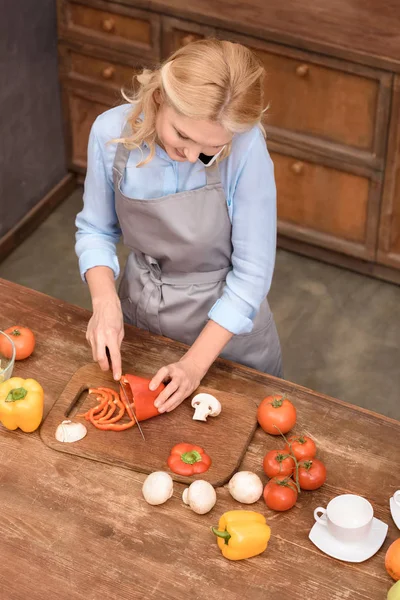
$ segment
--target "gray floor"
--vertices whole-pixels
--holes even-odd
[[[269,298],[275,317],[282,344],[286,379],[338,398],[382,413],[400,420],[400,287],[376,280],[283,251],[278,251],[274,279]],[[82,203],[82,189],[80,188],[60,206],[40,228],[0,265],[0,276],[75,304],[90,308],[90,298],[85,284],[80,280],[74,248],[74,218]],[[121,247],[119,254],[123,263],[127,252]]]

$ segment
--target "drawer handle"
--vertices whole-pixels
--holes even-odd
[[[109,80],[113,78],[115,74],[115,68],[111,66],[107,66],[109,67],[105,67],[102,71],[101,74],[104,79]]]
[[[196,40],[196,36],[193,34],[186,34],[181,40],[181,46],[185,46],[195,41]]]
[[[115,28],[115,20],[111,18],[107,18],[102,21],[102,29],[106,32],[113,32]]]
[[[309,73],[309,66],[306,64],[302,64],[296,67],[296,74],[300,77],[306,77]]]
[[[291,169],[294,174],[299,175],[303,173],[304,169],[304,163],[300,161],[297,161],[291,165]]]

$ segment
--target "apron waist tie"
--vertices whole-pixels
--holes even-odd
[[[137,323],[139,327],[149,330],[162,335],[160,327],[158,314],[162,298],[162,285],[193,285],[217,283],[225,280],[226,276],[232,268],[231,266],[208,272],[182,273],[166,274],[162,272],[157,260],[148,255],[141,255],[135,252],[134,255],[138,267],[148,272],[149,277],[142,290],[136,310]]]
[[[224,281],[227,275],[232,268],[231,266],[208,272],[182,273],[166,274],[162,272],[157,260],[147,255],[143,255],[141,256],[135,253],[138,265],[149,272],[151,278],[155,285],[160,286],[163,284],[170,285],[191,285],[213,283]]]

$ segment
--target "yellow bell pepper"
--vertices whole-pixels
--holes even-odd
[[[217,537],[217,543],[224,557],[230,560],[239,560],[249,558],[257,555],[265,551],[271,534],[271,529],[266,523],[265,517],[261,514],[253,511],[241,510],[233,510],[225,513],[220,517],[218,528],[213,527],[212,530]]]
[[[14,430],[19,428],[25,432],[32,432],[38,428],[41,422],[43,416],[44,396],[44,391],[40,384],[34,379],[24,379],[17,377],[13,377],[0,384],[0,421],[7,429]]]

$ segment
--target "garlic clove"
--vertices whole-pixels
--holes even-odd
[[[84,424],[80,423],[74,423],[69,420],[65,420],[57,427],[55,435],[56,439],[60,442],[72,443],[80,440],[84,438],[87,433],[87,429]]]
[[[185,488],[185,489],[182,494],[182,498],[183,502],[187,505],[189,505],[189,488]]]

